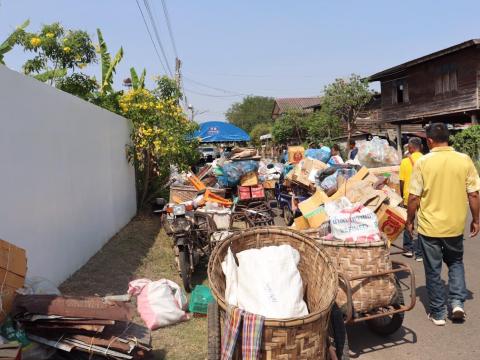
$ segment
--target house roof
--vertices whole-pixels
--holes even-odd
[[[390,68],[374,74],[369,77],[369,81],[376,81],[380,80],[385,77],[393,75],[415,65],[432,60],[445,55],[456,52],[463,49],[480,44],[480,39],[472,39],[436,52],[432,53],[410,61],[404,63]]]
[[[299,98],[275,98],[276,109],[278,106],[278,114],[282,114],[288,110],[298,110],[300,111],[313,108],[320,105],[320,97],[303,97]]]

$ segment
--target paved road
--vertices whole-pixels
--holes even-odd
[[[437,327],[427,319],[427,299],[423,264],[401,256],[394,256],[411,264],[416,274],[417,294],[416,307],[405,315],[404,326],[396,333],[386,338],[380,337],[370,332],[365,324],[358,324],[348,329],[351,357],[363,360],[382,360],[387,359],[392,360],[403,359],[414,360],[418,359],[427,360],[445,360],[450,359],[461,360],[480,359],[480,296],[479,292],[480,282],[480,238],[471,239],[466,237],[465,246],[465,256],[466,278],[470,296],[466,303],[467,321],[463,324],[455,324],[449,321],[445,327]],[[447,280],[447,272],[444,267],[443,279]],[[401,238],[396,242],[401,245]]]

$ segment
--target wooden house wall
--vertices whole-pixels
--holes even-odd
[[[479,108],[478,87],[479,79],[477,74],[480,62],[480,49],[472,47],[411,67],[401,73],[397,74],[383,80],[381,84],[382,103],[381,122],[419,119],[434,116],[443,115],[478,109]],[[449,66],[456,69],[457,79],[457,90],[442,94],[435,94],[436,79],[444,68]],[[395,81],[404,78],[408,87],[408,103],[393,104],[392,93]]]

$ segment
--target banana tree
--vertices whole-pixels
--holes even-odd
[[[139,78],[138,75],[135,69],[132,67],[130,70],[132,85],[132,86],[134,90],[141,89],[145,88],[145,81],[146,73],[146,69],[144,68]]]
[[[16,28],[7,38],[4,42],[0,44],[0,64],[1,64],[5,65],[4,59],[4,55],[11,50],[17,42],[19,36],[29,24],[31,22],[27,19],[23,24]]]
[[[97,33],[99,42],[99,50],[101,61],[101,82],[99,90],[101,94],[104,94],[113,92],[113,76],[115,73],[116,67],[123,58],[123,48],[121,47],[113,59],[108,51],[107,46],[104,40],[100,29],[97,29]]]

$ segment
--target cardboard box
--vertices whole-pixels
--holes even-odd
[[[2,303],[4,313],[0,311],[0,323],[4,321],[5,315],[11,311],[17,288],[23,287],[27,270],[27,264],[26,253],[24,249],[15,246],[5,241],[0,239],[0,279],[4,279],[3,291],[0,294],[0,300]]]
[[[395,191],[390,187],[388,186],[384,186],[381,191],[383,191],[388,199],[391,206],[397,206],[403,203],[403,198]]]
[[[258,185],[258,176],[256,172],[249,172],[241,177],[240,184],[242,186],[254,186]]]
[[[328,220],[328,217],[323,206],[325,202],[329,200],[328,196],[321,189],[317,188],[316,192],[310,198],[299,203],[298,206],[303,215],[308,222],[309,228],[316,228],[323,224],[324,222]]]
[[[301,216],[294,219],[294,223],[292,226],[294,229],[299,230],[305,230],[310,228],[309,224],[306,218],[302,216]]]
[[[385,233],[390,243],[394,242],[402,232],[405,227],[406,219],[401,211],[397,208],[387,205],[383,204],[377,213],[379,228],[381,232]]]
[[[263,185],[265,189],[275,189],[275,186],[277,181],[275,180],[268,180],[264,182]]]
[[[305,150],[303,146],[289,146],[288,149],[288,162],[293,163],[297,163],[301,161],[304,157]]]
[[[315,183],[314,178],[310,175],[314,172],[320,171],[328,167],[326,164],[318,160],[309,158],[306,158],[296,165],[300,168],[294,175],[294,180],[304,185],[309,186]]]

